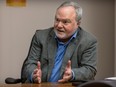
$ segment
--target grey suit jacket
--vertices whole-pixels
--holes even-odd
[[[60,72],[60,77],[62,78],[65,68],[67,64],[68,60],[71,60],[71,65],[72,69],[74,72],[75,76],[74,80],[90,80],[94,79],[94,75],[95,76],[97,71],[96,67],[97,57],[97,41],[95,37],[89,33],[85,31],[79,27],[79,31],[78,31],[76,39],[74,39],[70,42],[64,55],[63,61]],[[37,30],[32,40],[29,52],[27,57],[25,61],[24,62],[22,69],[21,78],[24,79],[24,83],[26,79],[27,82],[31,82],[29,80],[31,75],[35,68],[37,68],[37,62],[39,61],[41,62],[42,76],[42,80],[43,82],[47,82],[51,74],[52,69],[54,65],[54,63],[57,47],[57,43],[55,39],[55,34],[52,26],[52,28],[47,29],[43,30]]]

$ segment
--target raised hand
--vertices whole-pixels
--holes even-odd
[[[63,79],[57,81],[60,82],[68,82],[72,77],[71,62],[70,60],[69,60],[65,69],[64,76],[63,74]]]
[[[41,75],[42,77],[41,65],[39,61],[38,61],[37,65],[37,69],[34,70],[33,75],[33,81],[36,83],[41,83]]]

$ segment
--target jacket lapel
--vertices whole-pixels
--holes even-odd
[[[62,63],[61,70],[60,77],[62,77],[65,69],[69,59],[70,61],[71,59],[73,54],[77,48],[78,47],[78,43],[80,38],[80,29],[79,31],[76,38],[71,41],[67,47],[64,57]]]
[[[48,52],[47,50],[48,54],[48,59],[49,64],[48,67],[49,65],[48,74],[47,80],[48,80],[52,71],[54,64],[55,57],[57,48],[57,44],[55,39],[55,35],[53,31],[53,29],[50,34],[50,36],[47,43],[48,45],[48,50],[47,48]]]
[[[76,43],[70,42],[70,43],[67,47],[64,57],[62,63],[61,70],[60,77],[62,77],[63,73],[68,62],[68,60],[70,60],[72,56],[74,51],[76,48]]]

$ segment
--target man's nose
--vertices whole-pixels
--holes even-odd
[[[60,27],[64,26],[63,25],[62,22],[58,22],[57,26]]]

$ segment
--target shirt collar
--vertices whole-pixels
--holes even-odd
[[[70,43],[73,38],[75,39],[77,35],[78,31],[79,30],[75,31],[75,32],[68,41],[67,43],[64,43],[58,40],[57,36],[55,34],[55,39],[57,40],[59,44],[65,44],[65,45],[69,43]]]

